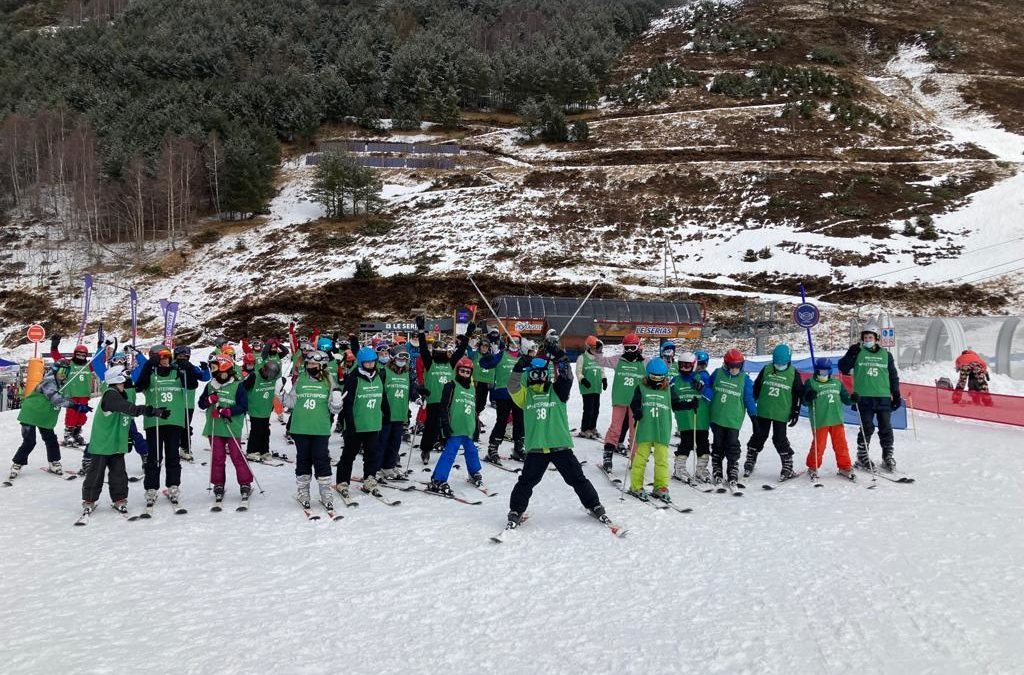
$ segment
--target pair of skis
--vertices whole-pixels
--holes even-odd
[[[299,504],[308,522],[320,520],[320,515],[312,511],[311,506],[303,502],[296,497],[296,500]],[[329,507],[321,501],[320,503],[328,517],[332,521],[336,522],[345,519],[343,515],[337,513],[333,507],[333,505]]]
[[[612,486],[637,500],[647,504],[658,510],[666,510],[670,509],[680,513],[689,513],[693,512],[693,507],[685,507],[668,500],[662,498],[652,493],[649,493],[649,499],[643,499],[627,490],[623,490],[622,479],[615,476],[602,466],[598,468],[602,474],[608,479]]]
[[[600,516],[596,516],[588,512],[588,514],[608,529],[615,537],[620,538],[626,535],[629,529],[613,521],[605,514]],[[529,520],[529,515],[524,513],[517,527],[511,528],[506,525],[505,529],[495,535],[489,537],[489,541],[496,543],[503,543],[509,540],[514,533],[517,533],[521,526]]]
[[[147,505],[144,509],[142,513],[127,517],[129,522],[133,522],[142,519],[151,519],[155,508],[155,503],[152,505]],[[174,515],[183,515],[188,513],[187,509],[180,506],[180,502],[176,499],[172,499],[168,491],[166,489],[162,491],[162,493],[174,507]]]

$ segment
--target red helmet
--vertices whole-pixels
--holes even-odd
[[[624,336],[622,344],[625,346],[640,346],[640,339],[635,333],[631,333]]]
[[[228,372],[232,370],[234,366],[234,362],[233,359],[225,355],[221,354],[212,358],[210,364],[212,369],[218,372]]]
[[[586,347],[591,348],[596,348],[599,341],[596,336],[591,335],[587,337],[585,343]]]
[[[725,353],[723,361],[727,367],[735,367],[737,366],[742,367],[745,360],[743,353],[739,350],[735,348],[731,348]]]
[[[472,360],[468,357],[463,356],[456,364],[456,370],[464,368],[472,371],[474,364]]]
[[[89,354],[88,348],[84,345],[80,344],[75,347],[73,353],[75,355],[80,355],[78,354],[87,355]]]

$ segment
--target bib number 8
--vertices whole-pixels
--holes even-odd
[[[728,395],[724,393],[723,393],[720,398],[720,402],[724,404],[725,403],[726,403],[728,399]]]

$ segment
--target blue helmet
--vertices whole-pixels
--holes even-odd
[[[356,355],[356,360],[359,365],[366,362],[377,362],[377,352],[371,347],[367,346],[361,348]]]
[[[332,351],[334,347],[334,343],[333,339],[327,336],[322,336],[318,338],[316,345],[316,349],[323,351],[328,352]]]
[[[660,347],[660,353],[663,354],[668,351],[672,351],[674,352],[676,348],[674,343],[670,341],[665,341]]]
[[[823,371],[830,375],[831,375],[833,368],[831,360],[828,358],[822,357],[815,360],[814,367],[816,376],[819,372]]]
[[[705,364],[705,365],[709,362],[710,358],[707,352],[701,350],[697,350],[695,354],[698,364]]]
[[[649,377],[665,377],[668,373],[668,367],[664,360],[660,359],[651,359],[646,366],[646,372]]]
[[[530,369],[544,369],[546,370],[548,362],[544,359],[540,358],[534,358],[530,363]]]
[[[791,361],[791,348],[785,344],[779,344],[774,349],[772,355],[772,362],[774,366],[784,368],[788,366]]]

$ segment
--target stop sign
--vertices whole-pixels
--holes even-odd
[[[27,329],[27,337],[31,342],[36,343],[43,341],[46,335],[44,328],[40,325],[34,324]]]

